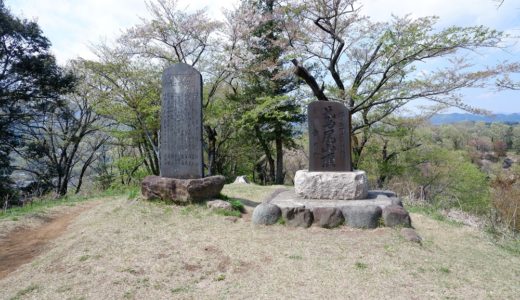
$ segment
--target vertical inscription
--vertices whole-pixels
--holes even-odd
[[[162,79],[162,97],[160,148],[160,166],[161,176],[165,177],[182,178],[203,178],[202,137],[202,81],[200,73],[190,66],[186,64],[175,64],[164,71]]]
[[[308,106],[309,144],[309,171],[350,171],[351,165],[349,121],[349,112],[343,104],[337,102],[323,101],[315,101]]]
[[[321,163],[323,168],[334,168],[336,165],[335,155],[336,147],[336,139],[334,136],[334,131],[336,124],[336,115],[330,105],[323,108],[323,117],[325,121],[323,131],[322,152]]]

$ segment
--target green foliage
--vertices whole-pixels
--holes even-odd
[[[239,217],[239,219],[242,215],[240,211],[234,210],[230,211],[225,209],[213,209],[214,213],[218,215],[227,216]]]
[[[190,291],[190,287],[186,286],[182,286],[174,288],[173,289],[172,287],[171,292],[175,294],[178,293],[182,293]]]
[[[368,265],[364,263],[360,262],[356,262],[355,265],[356,269],[360,270],[364,270],[368,268]]]
[[[514,127],[512,131],[512,138],[511,136],[512,142],[512,150],[516,152],[514,153],[520,154],[520,124]]]
[[[446,215],[442,214],[439,207],[432,205],[416,205],[410,204],[406,206],[407,210],[412,213],[417,213],[425,215],[435,220],[449,224],[458,227],[463,226],[463,223],[458,222],[450,219],[445,216]]]
[[[219,199],[229,202],[232,206],[233,210],[241,212],[245,212],[245,208],[241,201],[239,199],[235,199],[228,197],[228,196],[221,193],[216,197]]]
[[[500,173],[491,183],[492,189],[492,201],[498,215],[497,217],[499,222],[506,226],[514,232],[519,233],[520,231],[520,209],[519,211],[520,203],[520,165],[516,165],[507,172]]]
[[[245,208],[241,201],[237,199],[232,199],[229,201],[233,208],[235,210],[243,213],[244,211],[245,213]]]
[[[101,62],[87,61],[81,61],[83,67],[90,72],[90,79],[100,97],[100,101],[96,107],[96,113],[116,122],[119,126],[106,128],[107,132],[117,141],[118,149],[116,159],[131,157],[141,160],[148,174],[159,174],[158,157],[157,157],[160,122],[160,67],[150,62],[146,62],[134,58],[130,55],[119,53],[117,49],[110,49],[105,46],[99,46],[98,53]],[[134,172],[126,175],[134,176]],[[126,168],[123,172],[129,171]]]
[[[62,104],[59,96],[72,90],[75,83],[74,76],[63,71],[56,63],[55,59],[50,50],[50,42],[43,34],[37,23],[33,21],[24,20],[14,16],[5,6],[4,2],[0,0],[0,50],[0,91],[0,196],[13,195],[10,185],[10,175],[12,170],[10,154],[13,148],[19,147],[24,141],[21,136],[25,125],[34,125],[34,119],[42,113],[50,111]]]
[[[301,260],[304,258],[300,255],[289,255],[288,258],[294,260]]]
[[[79,259],[80,262],[83,262],[87,260],[92,256],[89,255],[82,255]]]
[[[489,209],[489,184],[485,174],[472,164],[466,154],[460,151],[451,151],[435,146],[430,145],[420,149],[407,157],[409,164],[414,167],[409,169],[411,178],[425,191],[426,199],[441,208],[457,207],[465,211],[478,214],[486,213]]]
[[[218,275],[216,278],[215,276],[215,281],[221,281],[225,280],[226,277],[225,274],[222,274]]]
[[[10,300],[14,300],[23,299],[21,298],[32,292],[40,290],[42,288],[38,285],[34,284],[30,284],[29,286],[17,292],[17,293],[14,297],[10,298]]]
[[[9,218],[17,218],[29,214],[38,213],[43,212],[50,208],[63,205],[74,205],[81,202],[93,199],[93,196],[79,196],[76,195],[72,196],[67,196],[56,199],[48,197],[45,197],[40,199],[36,199],[22,206],[15,206],[5,210],[0,210],[0,219]]]
[[[134,186],[135,187],[130,187],[129,190],[128,195],[128,199],[131,200],[135,199],[136,197],[140,195],[140,187]]]

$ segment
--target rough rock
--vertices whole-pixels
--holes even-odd
[[[225,220],[230,222],[235,223],[238,221],[238,217],[228,216],[230,217],[226,217]]]
[[[391,227],[402,226],[407,227],[411,227],[411,220],[408,212],[402,207],[398,205],[391,205],[384,207],[382,214],[385,226]]]
[[[223,200],[211,200],[213,201],[208,201],[206,204],[208,208],[213,209],[219,209],[231,211],[233,210],[232,204],[228,202]]]
[[[242,175],[244,176],[237,176],[234,182],[232,183],[237,184],[248,184],[250,183],[246,176]]]
[[[512,166],[514,161],[511,158],[507,157],[503,160],[502,166],[504,169],[508,169]]]
[[[345,224],[351,227],[356,228],[375,228],[379,226],[379,221],[381,217],[382,213],[382,209],[378,206],[349,206],[342,208],[342,212],[345,219]]]
[[[286,208],[282,209],[282,217],[284,220],[286,225],[294,227],[302,227],[307,228],[312,225],[314,219],[311,210],[304,207],[294,207],[292,208]]]
[[[343,172],[310,172],[306,170],[300,170],[296,172],[294,181],[295,183],[295,192],[301,197],[308,199],[329,199],[342,200],[363,199],[367,197],[368,191],[368,183],[366,173],[363,171]]]
[[[421,243],[422,239],[417,233],[414,229],[410,228],[403,228],[400,230],[400,234],[408,241],[419,243]]]
[[[344,218],[342,213],[340,209],[331,207],[318,207],[312,211],[315,224],[321,227],[326,228],[334,228],[344,223]]]
[[[253,224],[266,225],[271,225],[277,222],[281,215],[281,211],[279,207],[275,205],[267,203],[262,203],[255,207],[252,216],[252,220]]]
[[[216,197],[220,192],[224,186],[225,180],[225,176],[213,176],[195,179],[185,179],[169,178],[157,176],[148,176],[143,179],[141,186],[142,195],[148,200],[160,199],[176,203],[183,204],[199,202]]]

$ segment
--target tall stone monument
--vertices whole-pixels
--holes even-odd
[[[162,78],[162,93],[160,147],[160,168],[161,176],[173,178],[190,179],[203,177],[202,134],[202,75],[190,65],[180,63],[168,67],[164,72]]]
[[[162,78],[161,111],[161,125],[159,150],[160,176],[147,176],[142,183],[142,194],[147,199],[161,199],[179,203],[186,203],[202,201],[217,196],[223,187],[225,179],[223,176],[216,176],[204,177],[203,168],[202,110],[202,76],[198,71],[189,65],[182,63],[178,63],[167,68],[164,72]]]
[[[365,171],[352,171],[350,137],[349,112],[343,103],[328,101],[314,101],[308,107],[309,147],[309,170],[299,170],[295,175],[295,190],[300,197],[311,199],[332,199],[345,200],[362,199],[366,197],[368,192],[368,186]]]

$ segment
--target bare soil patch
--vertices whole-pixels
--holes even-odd
[[[43,251],[50,241],[58,237],[65,231],[72,220],[84,211],[93,207],[97,203],[93,202],[86,205],[78,206],[67,212],[56,216],[38,216],[44,224],[35,228],[22,227],[18,227],[6,234],[4,238],[0,240],[0,279],[2,279],[22,265],[31,261],[32,259]]]

